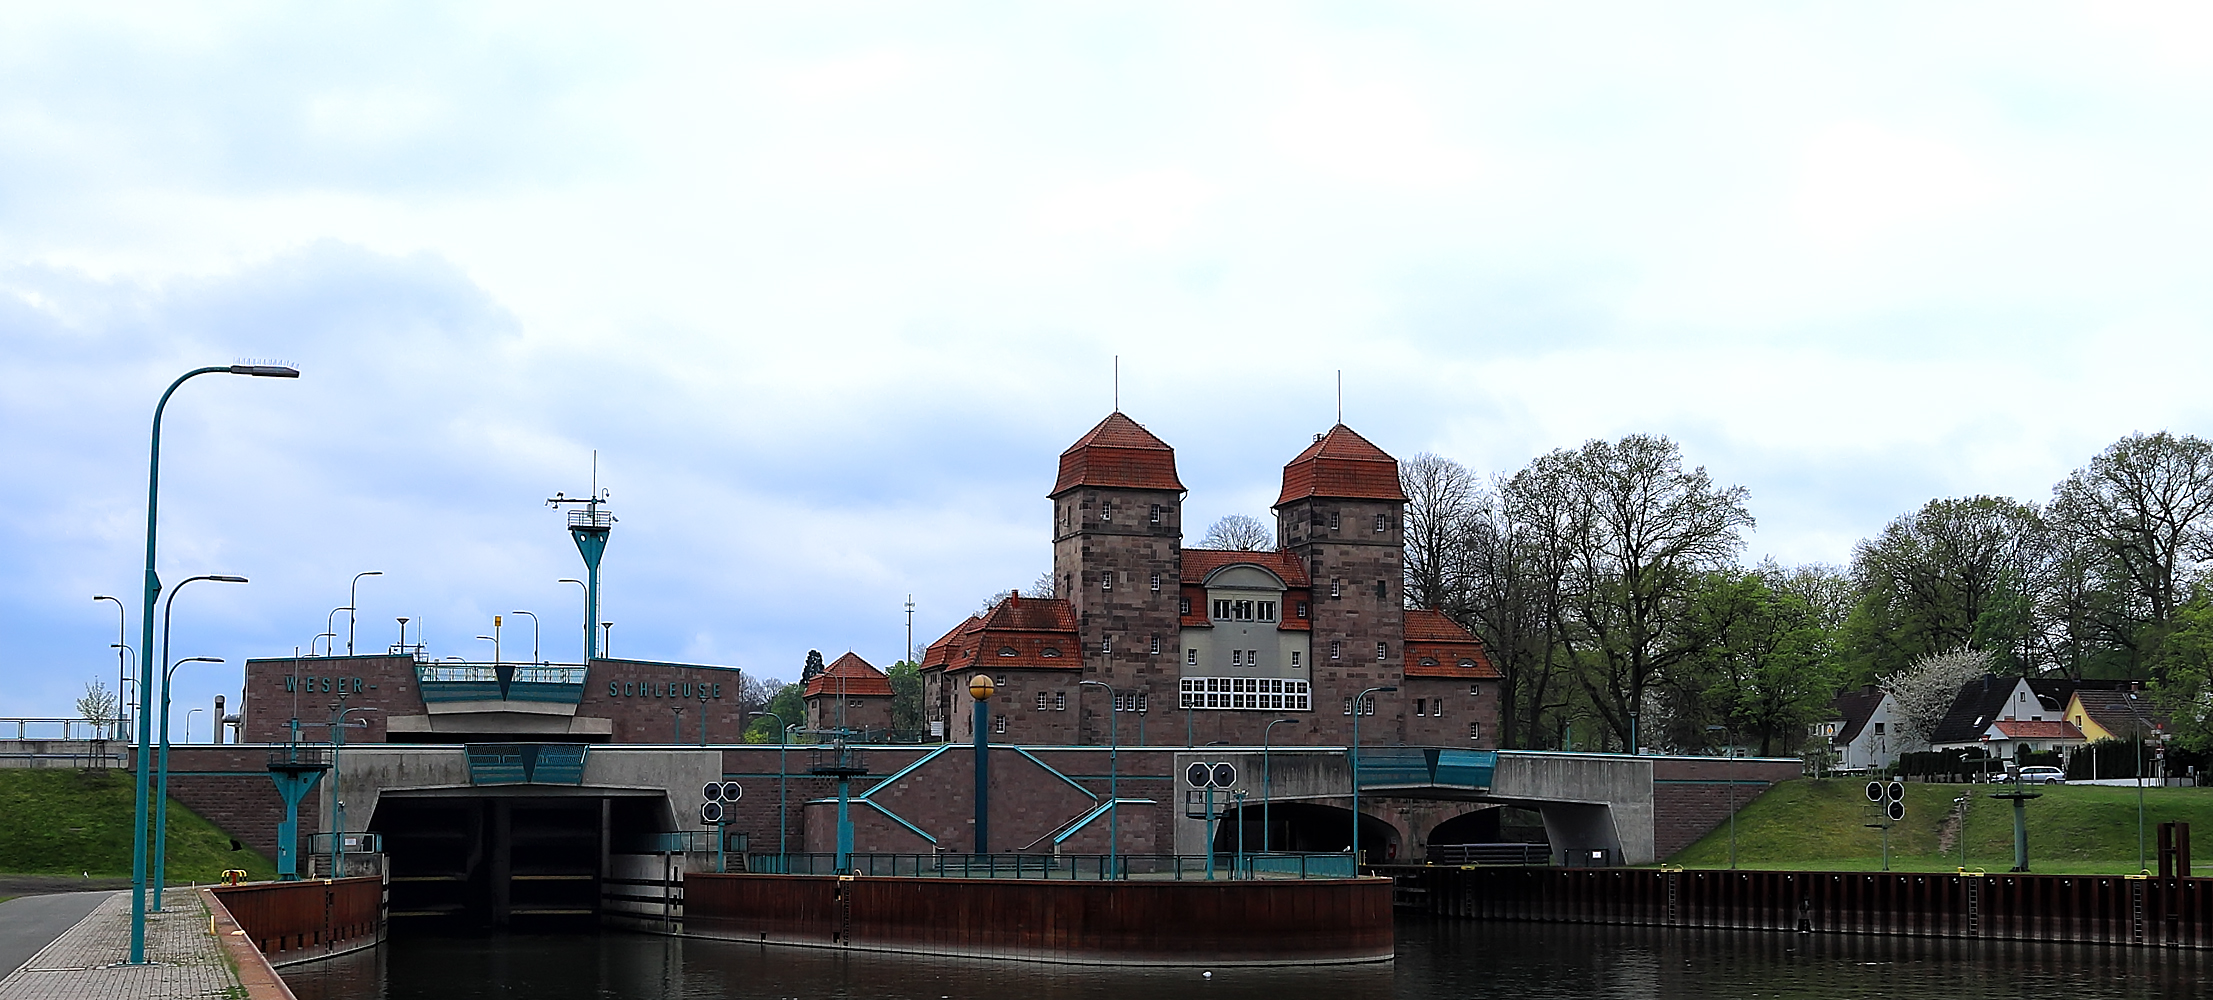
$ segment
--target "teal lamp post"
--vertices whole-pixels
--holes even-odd
[[[228,575],[202,575],[188,578],[171,590],[163,608],[161,650],[162,668],[159,689],[160,720],[154,803],[154,847],[151,861],[152,897],[149,906],[150,912],[162,912],[162,895],[166,887],[166,814],[170,744],[168,732],[171,700],[171,682],[176,668],[187,662],[224,662],[220,657],[191,657],[171,663],[169,659],[171,615],[175,599],[189,583],[205,580],[230,583],[247,583],[247,578]]]
[[[762,710],[745,713],[745,719],[749,720],[756,716],[765,716],[776,719],[779,724],[779,805],[778,874],[788,874],[787,847],[788,824],[787,807],[788,771],[786,767],[786,755],[788,748],[788,736],[791,725],[775,712]]]
[[[1279,724],[1295,724],[1300,720],[1287,718],[1270,721],[1264,729],[1263,751],[1263,832],[1262,855],[1270,853],[1270,822],[1269,817],[1270,795],[1270,774],[1269,743],[1273,727]]]
[[[133,902],[129,964],[145,964],[145,923],[147,882],[149,799],[151,778],[152,720],[149,711],[153,665],[144,651],[153,648],[155,606],[162,587],[156,570],[157,542],[159,456],[161,421],[168,399],[185,381],[203,374],[224,373],[261,377],[298,378],[298,370],[288,366],[238,364],[198,368],[187,372],[173,381],[158,400],[151,425],[146,542],[142,612],[142,633],[139,687],[139,726],[134,815],[133,862]]]
[[[1108,862],[1109,878],[1119,878],[1118,853],[1118,714],[1120,710],[1120,696],[1110,685],[1094,680],[1081,680],[1078,686],[1097,686],[1108,692],[1110,700],[1110,795],[1108,810],[1110,825],[1110,837]]]
[[[1371,695],[1380,692],[1396,692],[1397,686],[1374,686],[1362,690],[1354,698],[1352,704],[1352,745],[1348,752],[1351,761],[1352,787],[1352,832],[1351,849],[1354,872],[1357,876],[1361,861],[1359,842],[1359,764],[1358,760],[1359,738],[1359,721],[1365,703]]]

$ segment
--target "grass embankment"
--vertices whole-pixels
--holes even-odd
[[[1863,779],[1798,779],[1778,785],[1740,810],[1735,824],[1739,867],[1782,870],[1879,870],[1882,864],[1882,831],[1865,826],[1878,820],[1877,808],[1865,798]],[[2132,874],[2138,871],[2137,790],[2131,786],[2030,786],[2043,796],[2026,803],[2030,868],[2035,872]],[[1906,871],[1952,871],[1962,865],[1954,798],[1968,795],[1965,866],[1996,872],[2013,867],[2012,803],[1988,797],[2011,787],[1987,784],[1933,784],[1908,782],[1906,786],[1906,817],[1890,829],[1891,869]],[[2185,820],[2197,831],[2213,831],[2213,788],[2148,788],[2144,790],[2144,863],[2156,873],[2157,823]],[[1727,867],[1730,829],[1726,823],[1667,861],[1689,867]],[[2193,859],[2199,874],[2213,871],[2213,848]]]
[[[130,771],[114,770],[10,769],[0,769],[0,872],[78,877],[88,873],[97,879],[131,876],[135,788]],[[250,849],[231,850],[232,838],[173,799],[168,806],[166,879],[171,883],[213,883],[226,868],[245,869],[253,879],[274,878],[274,864]]]

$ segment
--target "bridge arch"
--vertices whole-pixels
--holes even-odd
[[[1238,836],[1242,828],[1245,851],[1258,853],[1265,847],[1275,852],[1332,853],[1350,850],[1352,835],[1350,809],[1312,801],[1273,802],[1265,811],[1265,825],[1262,806],[1248,803],[1243,810],[1229,809],[1217,825],[1213,842],[1216,853],[1231,853],[1239,849]],[[1373,811],[1363,807],[1360,828],[1361,848],[1373,863],[1406,858],[1408,838],[1387,811]]]

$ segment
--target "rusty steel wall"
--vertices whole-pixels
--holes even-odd
[[[686,876],[685,929],[688,935],[796,945],[1087,964],[1272,964],[1388,960],[1395,946],[1389,882],[1379,879],[1228,882],[1064,882],[1005,879],[857,878],[690,873]]]
[[[214,887],[211,892],[273,965],[284,965],[332,956],[375,944],[385,936],[384,885],[379,877],[359,877],[334,880],[311,880]]]
[[[1405,867],[1391,869],[1399,908],[1470,919],[1607,924],[2206,948],[2213,947],[2213,879],[2088,875],[1892,873]]]

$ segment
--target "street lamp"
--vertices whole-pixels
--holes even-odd
[[[335,632],[325,631],[316,635],[311,641],[309,649],[309,656],[315,656],[314,645],[315,640],[329,639],[334,643],[336,636]],[[326,651],[325,655],[329,655]]]
[[[115,696],[117,713],[116,728],[116,738],[121,739],[124,727],[125,690],[127,677],[126,656],[131,648],[125,644],[127,623],[127,609],[121,599],[112,596],[96,595],[94,601],[113,601],[118,609],[118,640],[115,646],[118,650],[119,681]]]
[[[533,623],[533,663],[543,663],[539,653],[539,624],[537,616],[532,612],[524,610],[517,610],[509,613],[529,616]]]
[[[196,707],[188,710],[183,738],[181,742],[188,745],[192,742],[190,738],[190,732],[192,721],[192,715],[206,711],[202,708]]]
[[[340,758],[344,742],[345,716],[355,712],[371,712],[381,710],[373,707],[355,707],[339,709],[330,728],[330,733],[333,744],[331,792],[333,807],[333,837],[332,878],[344,878],[343,859],[343,847],[346,830],[345,807],[340,779]],[[364,729],[369,725],[365,718],[360,724]],[[343,706],[343,701],[336,704]]]
[[[1264,729],[1263,750],[1263,835],[1262,854],[1268,854],[1270,833],[1269,817],[1270,795],[1270,772],[1269,743],[1273,727],[1279,724],[1296,723],[1300,720],[1289,718],[1270,721]]]
[[[758,710],[747,712],[741,722],[741,731],[745,721],[757,716],[775,717],[779,724],[779,861],[778,874],[788,874],[786,856],[786,840],[788,832],[786,809],[787,776],[786,757],[790,724],[774,711]]]
[[[1094,680],[1080,680],[1079,686],[1097,686],[1108,692],[1110,699],[1110,797],[1109,805],[1110,831],[1108,870],[1114,877],[1119,878],[1118,854],[1118,727],[1119,695],[1110,685]]]
[[[335,614],[341,611],[348,612],[351,620],[353,607],[342,606],[333,609],[327,616],[326,625],[326,632],[331,638],[330,644],[326,646],[326,655],[335,657]]]
[[[174,600],[187,585],[203,580],[230,583],[248,583],[247,578],[233,575],[200,575],[181,581],[163,602],[161,649],[162,667],[159,688],[160,731],[156,781],[158,785],[153,802],[154,843],[152,878],[153,898],[150,908],[152,912],[162,912],[162,895],[166,885],[166,820],[171,692],[170,681],[176,667],[185,662],[223,662],[220,658],[194,657],[171,664],[169,660],[171,625]]]
[[[1372,694],[1380,692],[1394,692],[1399,689],[1394,685],[1368,687],[1359,692],[1352,701],[1352,745],[1348,753],[1351,761],[1353,822],[1351,848],[1355,876],[1361,863],[1359,844],[1359,765],[1358,760],[1359,738],[1359,721],[1365,700]]]
[[[287,366],[239,364],[196,368],[177,377],[160,397],[151,420],[147,518],[140,654],[139,711],[139,747],[134,811],[132,928],[129,964],[145,964],[145,900],[147,884],[147,832],[152,742],[152,721],[146,710],[151,678],[151,657],[145,652],[153,647],[155,606],[162,586],[156,570],[161,422],[168,400],[185,381],[203,374],[226,373],[259,377],[298,378],[298,370]]]
[[[382,571],[364,571],[355,575],[349,587],[349,629],[347,634],[348,642],[348,657],[354,655],[355,649],[354,643],[355,635],[355,607],[358,603],[357,596],[358,583],[361,578],[367,576],[379,576],[384,575]]]
[[[591,659],[591,634],[592,628],[589,587],[582,580],[571,578],[561,578],[556,582],[577,584],[584,595],[584,642],[581,662],[588,665]]]

